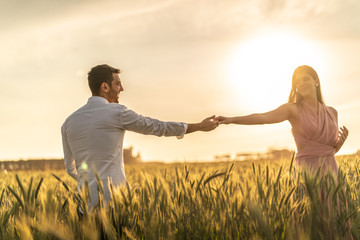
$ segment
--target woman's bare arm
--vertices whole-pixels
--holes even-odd
[[[257,113],[245,116],[228,117],[220,116],[216,117],[216,120],[218,120],[220,124],[231,124],[252,125],[269,124],[274,123],[278,123],[286,120],[290,120],[293,116],[295,105],[292,103],[287,103],[282,105],[276,109],[265,113]]]

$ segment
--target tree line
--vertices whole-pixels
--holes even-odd
[[[63,159],[28,159],[30,160],[6,161],[0,161],[0,170],[5,171],[3,170],[10,171],[17,171],[26,170],[24,171],[41,170],[43,171],[48,170],[64,170],[65,168]],[[134,154],[134,148],[132,146],[123,149],[124,164],[132,164],[141,163],[142,161],[140,153]]]

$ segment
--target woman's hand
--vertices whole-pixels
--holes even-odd
[[[344,125],[343,127],[341,127],[339,131],[339,135],[337,143],[335,147],[335,153],[337,153],[341,148],[348,136],[349,131],[348,130]]]

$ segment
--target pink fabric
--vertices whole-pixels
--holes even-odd
[[[317,171],[320,166],[323,171],[330,170],[337,175],[338,170],[338,166],[334,157],[335,151],[334,149],[336,145],[338,136],[338,126],[336,118],[331,110],[323,104],[319,103],[317,113],[316,109],[304,101],[299,106],[299,117],[300,129],[293,128],[292,131],[298,150],[295,158],[297,165],[308,168],[313,171]]]

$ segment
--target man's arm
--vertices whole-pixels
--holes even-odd
[[[72,177],[76,180],[78,180],[78,175],[74,159],[70,148],[67,140],[65,136],[65,133],[62,127],[62,139],[64,155],[64,163],[66,172]]]
[[[199,123],[188,124],[181,122],[170,122],[162,121],[140,115],[131,110],[125,109],[120,115],[121,128],[143,134],[147,135],[164,136],[176,136],[180,137],[187,133],[198,131],[209,131],[215,129],[218,125],[217,121],[211,121],[211,119],[215,117],[213,116],[205,119]]]

